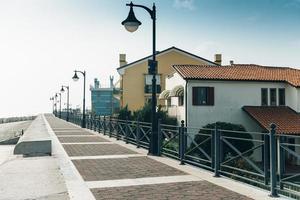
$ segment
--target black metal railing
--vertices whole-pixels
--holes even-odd
[[[275,196],[279,193],[296,199],[300,199],[300,136],[292,135],[276,134],[276,126],[272,126],[269,133],[236,131],[218,129],[217,126],[213,129],[194,127],[186,127],[183,120],[179,126],[164,124],[163,125],[159,119],[158,126],[160,142],[160,154],[169,157],[179,160],[181,165],[187,163],[214,172],[214,176],[224,176],[266,189],[271,190],[271,196]],[[138,121],[123,120],[105,116],[86,116],[87,128],[111,137],[136,145],[137,148],[141,147],[148,149],[150,141],[151,129],[151,123]],[[82,115],[74,114],[70,114],[70,122],[81,125]],[[66,116],[62,114],[64,120]]]

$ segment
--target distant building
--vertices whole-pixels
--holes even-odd
[[[111,115],[119,110],[120,106],[119,99],[117,99],[114,95],[118,93],[119,89],[114,86],[113,81],[113,77],[110,77],[110,86],[108,87],[101,87],[100,84],[96,77],[94,80],[94,86],[90,86],[91,96],[91,101],[92,113],[103,116],[106,115]]]

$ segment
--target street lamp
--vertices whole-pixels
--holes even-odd
[[[58,97],[57,93],[55,93],[54,97],[55,101],[54,99],[55,104],[54,102],[55,110],[55,115],[57,118],[57,97]]]
[[[59,118],[61,118],[61,93],[60,93],[56,93],[55,97],[56,96],[57,99],[58,95],[59,94],[60,98],[59,101],[60,105],[59,110]]]
[[[50,101],[52,101],[52,113],[54,113],[54,97],[52,97],[51,96]]]
[[[85,92],[86,76],[86,71],[82,71],[84,72],[76,70],[73,72],[75,72],[74,76],[71,78],[75,81],[78,81],[79,79],[78,74],[77,76],[77,72],[81,73],[83,75],[84,79],[83,97],[83,114],[82,123],[81,127],[84,128],[86,127],[86,123],[85,108]]]
[[[61,93],[64,93],[65,92],[64,88],[68,89],[67,90],[67,114],[66,121],[69,121],[69,86],[66,86],[62,85],[61,90],[60,89]]]
[[[149,153],[149,154],[154,155],[159,155],[159,140],[162,139],[158,137],[158,122],[156,108],[157,103],[156,90],[156,74],[157,70],[156,51],[156,7],[154,3],[152,9],[152,10],[146,6],[134,4],[131,2],[130,4],[126,4],[126,6],[130,6],[130,10],[128,16],[122,23],[126,29],[130,32],[132,32],[136,31],[141,24],[141,22],[140,21],[136,19],[133,9],[133,7],[139,7],[145,9],[150,15],[153,23],[152,24],[153,37],[152,42],[153,46],[152,53],[152,60],[149,60],[148,63],[149,66],[148,71],[149,74],[153,75],[152,82],[152,132],[150,140]]]

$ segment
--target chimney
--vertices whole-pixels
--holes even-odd
[[[230,65],[233,65],[234,63],[234,61],[232,60],[230,60]]]
[[[119,54],[119,61],[120,67],[121,67],[127,64],[126,58],[126,54]]]
[[[223,64],[222,63],[222,54],[215,54],[215,61],[214,62],[219,65]]]
[[[110,88],[113,88],[114,86],[113,81],[114,77],[112,76],[110,76]]]

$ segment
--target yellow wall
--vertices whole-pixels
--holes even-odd
[[[148,61],[143,62],[131,67],[127,68],[121,78],[121,89],[123,90],[121,94],[121,107],[128,105],[129,110],[133,111],[138,109],[144,106],[145,102],[145,96],[151,96],[151,94],[144,94],[145,79],[144,75],[148,73]],[[158,74],[161,74],[161,91],[165,90],[165,77],[170,74],[174,71],[171,65],[178,64],[206,64],[200,60],[175,51],[171,51],[157,57],[158,65]],[[157,102],[162,105],[164,101]]]

